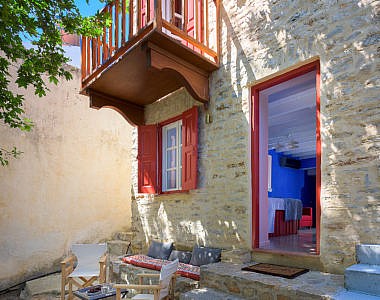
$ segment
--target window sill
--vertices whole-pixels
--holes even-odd
[[[162,192],[156,195],[157,196],[164,195],[179,194],[186,194],[184,193],[188,194],[189,192],[189,190],[175,190],[171,191],[168,191]]]

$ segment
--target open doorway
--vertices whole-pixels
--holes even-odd
[[[319,62],[313,62],[297,69],[270,79],[253,87],[252,92],[252,185],[253,189],[252,200],[253,206],[252,215],[253,247],[261,249],[312,254],[319,254],[319,216],[320,166],[319,111]]]

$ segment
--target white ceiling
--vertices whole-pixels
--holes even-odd
[[[316,156],[316,99],[315,72],[311,72],[306,74],[272,87],[261,92],[268,97],[268,149],[275,149],[279,152],[282,152],[295,158],[302,159],[311,158]]]

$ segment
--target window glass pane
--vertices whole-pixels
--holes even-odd
[[[176,171],[174,170],[170,170],[172,171],[167,171],[167,189],[175,189],[177,187],[176,180]]]
[[[172,128],[167,130],[167,147],[172,147],[176,145],[176,128]]]
[[[172,150],[168,150],[167,153],[167,169],[175,168],[176,166],[176,150],[174,149]]]

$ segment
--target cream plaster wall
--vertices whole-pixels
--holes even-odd
[[[51,271],[53,267],[68,250],[72,243],[83,242],[97,242],[106,240],[116,231],[129,230],[131,226],[131,211],[130,207],[131,191],[131,139],[132,127],[116,112],[108,109],[94,110],[89,108],[89,98],[79,95],[80,79],[80,71],[70,67],[74,78],[68,82],[63,81],[57,85],[49,85],[50,91],[47,96],[40,99],[34,96],[33,90],[26,90],[25,113],[35,122],[35,128],[28,133],[0,125],[0,146],[10,148],[14,146],[24,152],[19,159],[10,161],[9,167],[0,167],[0,255],[1,259],[0,278],[0,290],[27,277]]]
[[[199,129],[199,188],[186,194],[159,195],[136,195],[132,203],[133,213],[133,229],[136,233],[135,246],[146,247],[150,239],[170,239],[190,247],[195,243],[221,247],[251,249],[251,217],[249,131],[250,88],[256,81],[314,57],[319,57],[321,68],[321,132],[322,136],[321,239],[320,259],[323,270],[341,273],[347,265],[354,263],[355,243],[380,243],[380,145],[379,141],[380,121],[380,55],[379,51],[380,35],[380,2],[367,0],[318,1],[252,0],[225,1],[221,2],[221,67],[210,77],[210,101],[209,110],[213,119],[212,124],[204,124],[204,109],[200,108]],[[159,102],[146,107],[146,123],[153,123],[180,113],[192,105],[189,94],[180,91]],[[137,193],[137,162],[133,162],[135,191]]]

